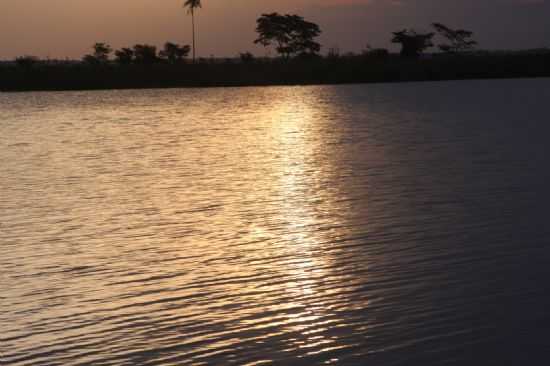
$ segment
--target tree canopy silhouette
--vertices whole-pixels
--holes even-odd
[[[362,51],[362,56],[371,59],[386,59],[390,54],[388,50],[383,48],[373,48],[368,43],[366,49]]]
[[[262,45],[266,47],[274,45],[277,52],[285,58],[299,54],[315,54],[319,52],[321,48],[320,44],[313,40],[320,35],[321,31],[318,25],[314,23],[306,21],[303,17],[296,15],[282,15],[275,12],[270,14],[263,14],[257,21],[257,26],[256,31],[260,36],[253,42]]]
[[[35,56],[20,56],[15,59],[15,64],[19,67],[23,68],[24,69],[29,69],[33,67],[36,64],[40,62],[39,58]]]
[[[155,46],[144,44],[139,44],[134,46],[133,50],[135,62],[139,64],[151,64],[157,62],[158,60],[156,48]]]
[[[192,40],[193,58],[193,62],[195,62],[196,58],[196,49],[195,28],[195,21],[194,17],[195,9],[203,7],[202,6],[201,0],[186,0],[184,4],[184,7],[188,8],[188,13],[191,14],[192,20]]]
[[[109,56],[112,52],[112,48],[106,43],[96,43],[92,46],[93,50],[93,53],[84,56],[83,60],[88,63],[93,65],[104,64],[108,62]]]
[[[392,39],[392,43],[399,43],[402,47],[401,51],[401,55],[407,57],[418,57],[427,49],[433,46],[432,39],[435,33],[431,33],[421,34],[413,30],[401,30],[403,31],[393,32],[394,37]]]
[[[127,65],[132,63],[134,58],[134,52],[132,49],[128,48],[123,48],[115,51],[116,62],[122,65]]]
[[[242,63],[249,64],[254,62],[255,60],[255,58],[253,54],[247,51],[246,52],[240,53],[239,52],[239,57]]]
[[[159,53],[159,57],[166,60],[170,63],[177,63],[182,61],[186,57],[187,57],[190,52],[190,46],[188,45],[178,46],[180,45],[170,42],[166,42],[163,49]]]
[[[454,30],[440,23],[433,23],[432,25],[439,34],[448,40],[449,44],[441,44],[437,46],[441,51],[449,53],[457,53],[472,50],[477,43],[477,42],[471,39],[473,32],[461,29]]]

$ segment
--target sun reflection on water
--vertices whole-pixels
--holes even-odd
[[[196,365],[222,354],[252,349],[261,351],[262,361],[275,361],[294,353],[303,357],[339,351],[344,319],[340,313],[350,306],[345,293],[358,285],[354,277],[339,270],[340,249],[330,244],[349,235],[349,204],[346,189],[333,183],[342,173],[338,148],[341,127],[336,119],[330,88],[251,88],[232,109],[211,114],[211,106],[233,99],[234,89],[219,91],[211,97],[194,96],[188,105],[178,91],[154,105],[146,105],[153,98],[130,94],[119,109],[89,107],[86,100],[80,111],[64,110],[63,119],[84,125],[71,150],[58,143],[72,139],[67,129],[46,145],[38,140],[35,145],[53,151],[46,165],[28,168],[46,176],[70,174],[71,185],[62,185],[68,178],[55,176],[56,181],[40,193],[45,212],[58,212],[58,216],[44,215],[44,240],[51,245],[41,247],[47,263],[34,262],[34,267],[70,268],[57,274],[59,297],[85,289],[88,300],[61,311],[69,317],[85,318],[90,314],[105,321],[91,320],[86,332],[101,334],[105,343],[119,326],[109,321],[120,317],[146,331],[115,337],[116,351],[140,346],[145,354],[150,348],[174,350],[162,357],[162,364],[176,364],[184,360]],[[60,222],[71,222],[73,229],[61,234],[53,230]],[[57,318],[61,309],[53,307],[35,316]],[[74,338],[88,336],[77,327],[69,332]],[[163,115],[164,119],[144,119],[142,114]],[[47,288],[39,277],[33,282]]]
[[[306,90],[294,89],[290,95],[278,99],[278,103],[269,109],[265,118],[270,121],[269,140],[272,149],[277,151],[278,155],[273,165],[276,179],[272,183],[280,200],[273,219],[282,225],[277,228],[279,253],[270,255],[283,256],[289,259],[277,264],[283,267],[278,269],[286,274],[282,289],[289,299],[286,303],[279,305],[281,310],[288,308],[301,309],[297,312],[285,314],[284,319],[278,323],[290,333],[297,334],[290,349],[312,349],[305,354],[320,353],[338,348],[338,338],[334,336],[329,338],[323,334],[332,326],[337,325],[339,321],[330,312],[323,300],[324,279],[334,276],[330,272],[334,265],[329,255],[320,255],[323,243],[327,242],[334,233],[330,231],[319,230],[323,224],[318,212],[335,211],[340,209],[336,203],[337,197],[324,182],[331,180],[325,174],[334,172],[335,163],[326,153],[327,138],[323,134],[325,121],[320,116],[327,113],[319,102],[319,95]],[[338,226],[341,222],[331,222],[331,225]],[[325,104],[325,108],[331,108]]]

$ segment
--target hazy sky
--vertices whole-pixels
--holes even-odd
[[[203,0],[203,8],[197,13],[198,51],[201,56],[230,56],[247,50],[264,55],[263,49],[253,45],[256,18],[263,12],[291,12],[300,14],[320,25],[323,31],[321,42],[325,49],[336,46],[343,52],[362,50],[368,42],[374,47],[390,47],[390,31],[412,27],[426,31],[431,22],[442,22],[453,27],[463,27],[474,31],[482,48],[523,48],[550,47],[550,0],[277,0]],[[0,58],[5,59],[25,54],[56,58],[79,57],[88,51],[90,45],[97,41],[106,41],[116,48],[140,43],[162,44],[167,40],[190,44],[191,34],[191,20],[182,7],[182,0],[0,0]]]

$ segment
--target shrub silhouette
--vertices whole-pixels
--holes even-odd
[[[174,64],[175,63],[182,62],[183,59],[188,56],[191,49],[189,45],[180,46],[174,43],[166,42],[163,49],[159,53],[159,58],[166,60],[170,63]]]
[[[122,49],[115,51],[115,57],[116,57],[115,61],[121,65],[127,65],[132,63],[134,59],[134,52],[132,49],[128,48],[122,48]]]
[[[418,57],[427,49],[433,46],[432,39],[435,33],[431,33],[421,34],[413,30],[401,30],[403,31],[393,32],[392,43],[399,43],[402,47],[401,51],[401,55],[407,57]]]
[[[136,64],[150,64],[158,62],[157,51],[156,46],[149,45],[145,44],[138,44],[133,47],[134,60]]]
[[[362,54],[365,58],[370,59],[384,59],[388,58],[390,54],[388,50],[383,48],[373,48],[369,45],[368,44],[366,48],[362,53]]]
[[[40,62],[39,58],[35,56],[20,56],[22,57],[17,57],[15,60],[15,64],[19,67],[25,69],[29,69],[33,67],[35,65]]]
[[[112,52],[112,48],[106,43],[95,43],[92,47],[93,49],[93,53],[83,57],[83,61],[89,64],[96,65],[102,64],[106,64],[109,60],[109,56]]]
[[[255,58],[253,54],[249,52],[243,52],[245,53],[240,53],[239,56],[241,62],[246,64],[253,63],[255,60]]]

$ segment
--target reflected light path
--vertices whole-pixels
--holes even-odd
[[[339,339],[355,332],[346,311],[364,310],[369,302],[363,298],[351,301],[348,296],[364,278],[367,262],[359,255],[356,269],[339,268],[350,252],[332,244],[351,234],[349,191],[337,182],[350,172],[345,162],[339,161],[345,125],[337,117],[332,89],[292,87],[172,91],[159,98],[153,92],[72,93],[77,105],[67,104],[61,94],[36,94],[33,105],[43,106],[27,115],[18,113],[25,108],[14,108],[10,123],[2,127],[11,144],[2,147],[10,173],[3,176],[3,201],[8,209],[7,242],[12,250],[6,262],[12,279],[22,285],[7,290],[21,314],[12,318],[7,332],[8,362],[23,365],[27,355],[37,353],[33,361],[46,361],[51,354],[66,364],[85,362],[119,364],[122,359],[141,364],[207,363],[212,362],[250,364],[294,358],[332,363],[353,344]],[[77,349],[91,349],[75,358],[64,346],[68,336]],[[212,106],[227,105],[227,109],[212,112]]]
[[[236,153],[243,154],[239,169],[242,179],[237,189],[243,200],[225,208],[215,216],[212,231],[216,232],[232,224],[243,228],[237,246],[227,245],[223,257],[240,259],[222,272],[230,277],[244,277],[248,279],[222,288],[224,293],[231,294],[229,304],[234,304],[235,297],[249,306],[232,307],[231,317],[241,317],[240,323],[247,330],[237,340],[238,344],[248,341],[248,330],[265,333],[260,339],[273,340],[279,338],[285,341],[279,346],[284,353],[301,353],[312,356],[347,347],[339,345],[337,332],[331,334],[330,330],[346,324],[334,310],[344,308],[348,305],[342,292],[353,290],[353,282],[349,282],[345,289],[337,285],[347,277],[335,270],[331,250],[326,249],[331,240],[346,236],[345,222],[348,208],[341,196],[342,192],[331,184],[337,163],[330,148],[330,141],[339,137],[333,132],[338,126],[326,122],[323,117],[331,113],[329,104],[320,103],[319,98],[325,97],[305,88],[281,89],[272,103],[252,108],[255,112],[252,118],[256,123],[256,133],[237,149]],[[233,165],[238,157],[232,158],[232,148],[228,147],[224,150]],[[332,136],[326,136],[326,131],[331,131]],[[366,307],[366,300],[360,307]]]

